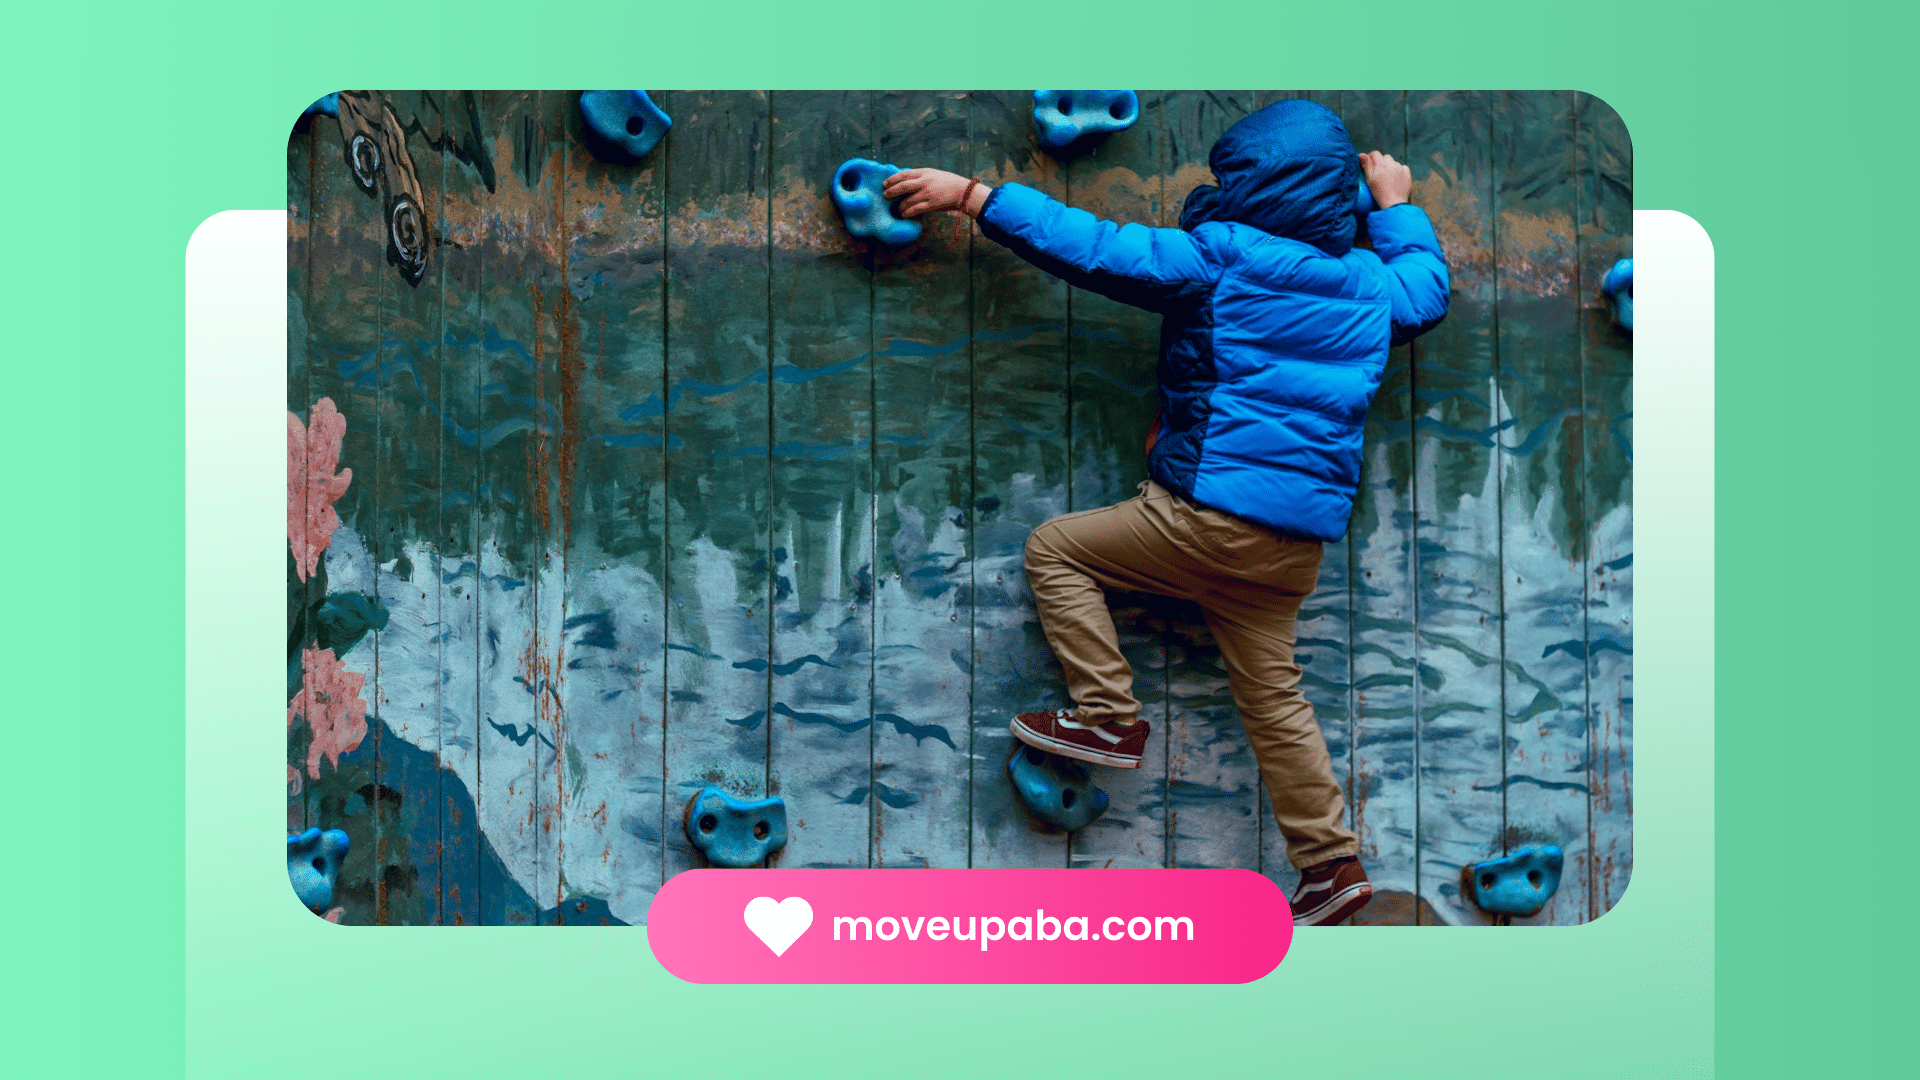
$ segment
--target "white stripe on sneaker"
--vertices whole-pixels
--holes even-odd
[[[1330,896],[1326,900],[1303,912],[1295,912],[1293,919],[1294,925],[1317,925],[1320,917],[1340,903],[1362,890],[1371,891],[1370,882],[1362,881]]]
[[[1142,761],[1141,757],[1122,754],[1110,754],[1046,736],[1029,727],[1016,718],[1008,725],[1017,740],[1039,749],[1087,762],[1120,768],[1137,769],[1141,767]]]
[[[1061,714],[1057,722],[1063,727],[1078,730],[1086,730],[1091,731],[1099,737],[1110,744],[1118,744],[1124,736],[1113,734],[1100,725],[1085,725],[1073,720],[1065,714]]]

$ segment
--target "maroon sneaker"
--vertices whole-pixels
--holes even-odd
[[[1126,726],[1109,721],[1091,726],[1078,723],[1067,709],[1049,712],[1022,713],[1012,720],[1009,728],[1017,739],[1040,750],[1092,763],[1120,768],[1135,769],[1140,767],[1150,725],[1142,719]]]
[[[1371,885],[1358,860],[1352,857],[1342,857],[1303,870],[1300,884],[1290,902],[1295,926],[1334,924],[1350,917],[1366,906],[1372,895]]]

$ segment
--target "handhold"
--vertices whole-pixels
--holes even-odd
[[[1359,181],[1355,207],[1356,217],[1363,226],[1367,215],[1375,210],[1375,204],[1368,183],[1363,175]]]
[[[1085,136],[1116,132],[1132,126],[1139,117],[1138,95],[1132,90],[1106,91],[1078,91],[1044,90],[1034,92],[1033,116],[1040,143],[1050,148],[1062,148]]]
[[[1109,806],[1109,794],[1093,785],[1090,771],[1078,761],[1029,747],[1024,747],[1010,759],[1008,767],[1015,791],[1031,813],[1045,823],[1070,830],[1082,828],[1098,819]]]
[[[302,116],[321,115],[338,118],[338,91],[324,96],[311,104],[303,112]]]
[[[750,801],[735,799],[717,787],[707,786],[695,795],[686,806],[684,827],[690,842],[715,867],[742,868],[760,865],[768,857],[783,848],[787,840],[786,808],[781,797]]]
[[[923,226],[918,222],[897,217],[882,195],[882,187],[887,178],[902,170],[896,166],[856,157],[845,162],[836,170],[832,184],[832,197],[842,217],[844,226],[851,235],[896,246],[910,243],[920,236]]]
[[[334,887],[340,866],[347,855],[350,845],[348,834],[338,829],[323,831],[317,828],[311,828],[287,838],[288,872],[294,891],[304,905],[317,913],[332,907]]]
[[[1462,892],[1483,910],[1493,914],[1528,916],[1536,914],[1551,900],[1559,885],[1564,858],[1560,847],[1548,846],[1523,850],[1507,857],[1470,864],[1462,868]]]
[[[1633,261],[1630,257],[1618,260],[1603,278],[1602,288],[1613,308],[1615,324],[1623,331],[1631,334],[1633,327],[1633,292],[1632,287]]]
[[[596,157],[613,164],[636,165],[660,140],[672,126],[672,120],[648,98],[644,91],[630,90],[581,91],[579,107],[589,137],[586,141]]]

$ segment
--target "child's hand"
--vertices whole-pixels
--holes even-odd
[[[1378,210],[1410,201],[1412,182],[1410,168],[1379,150],[1359,154],[1360,165]]]
[[[897,214],[907,218],[914,218],[930,212],[961,210],[972,216],[977,216],[991,190],[988,186],[957,174],[935,169],[907,169],[894,174],[884,182],[882,195],[890,202],[897,202]],[[962,206],[963,198],[968,205]]]

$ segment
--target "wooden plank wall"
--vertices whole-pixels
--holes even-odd
[[[1362,923],[1485,923],[1457,886],[1460,865],[1545,841],[1568,852],[1564,887],[1535,923],[1581,923],[1611,908],[1631,874],[1631,349],[1596,292],[1601,274],[1630,251],[1631,151],[1624,127],[1603,101],[1571,93],[1141,91],[1141,121],[1090,153],[1062,160],[1037,149],[1024,92],[746,92],[655,94],[676,125],[641,167],[603,165],[583,148],[573,93],[419,92],[352,95],[349,112],[386,141],[372,184],[356,178],[341,120],[307,118],[289,139],[289,412],[304,426],[324,398],[345,417],[339,525],[313,575],[289,573],[290,697],[303,685],[320,625],[365,705],[365,736],[311,761],[320,724],[289,722],[288,828],[345,828],[354,840],[328,917],[351,923],[638,923],[664,878],[695,864],[681,809],[703,784],[788,800],[791,838],[780,866],[1242,866],[1294,883],[1213,644],[1192,606],[1151,597],[1113,598],[1138,693],[1157,730],[1144,770],[1100,775],[1114,801],[1106,817],[1072,836],[1032,824],[1006,783],[1010,714],[1063,703],[1062,680],[1032,612],[1021,561],[1027,532],[1051,516],[1129,498],[1144,474],[1141,440],[1154,411],[1158,320],[1040,274],[951,215],[930,219],[918,244],[887,251],[847,237],[825,190],[835,165],[855,155],[1024,183],[1113,219],[1173,226],[1221,131],[1275,99],[1308,96],[1340,112],[1358,144],[1408,160],[1453,269],[1452,315],[1392,358],[1368,423],[1363,481],[1349,537],[1329,547],[1300,628],[1299,657],[1379,893]],[[396,193],[423,201],[427,263],[414,281],[389,236]],[[340,598],[366,597],[363,635],[348,641]],[[290,440],[290,475],[325,448]],[[318,496],[304,482],[289,490],[296,517]]]

